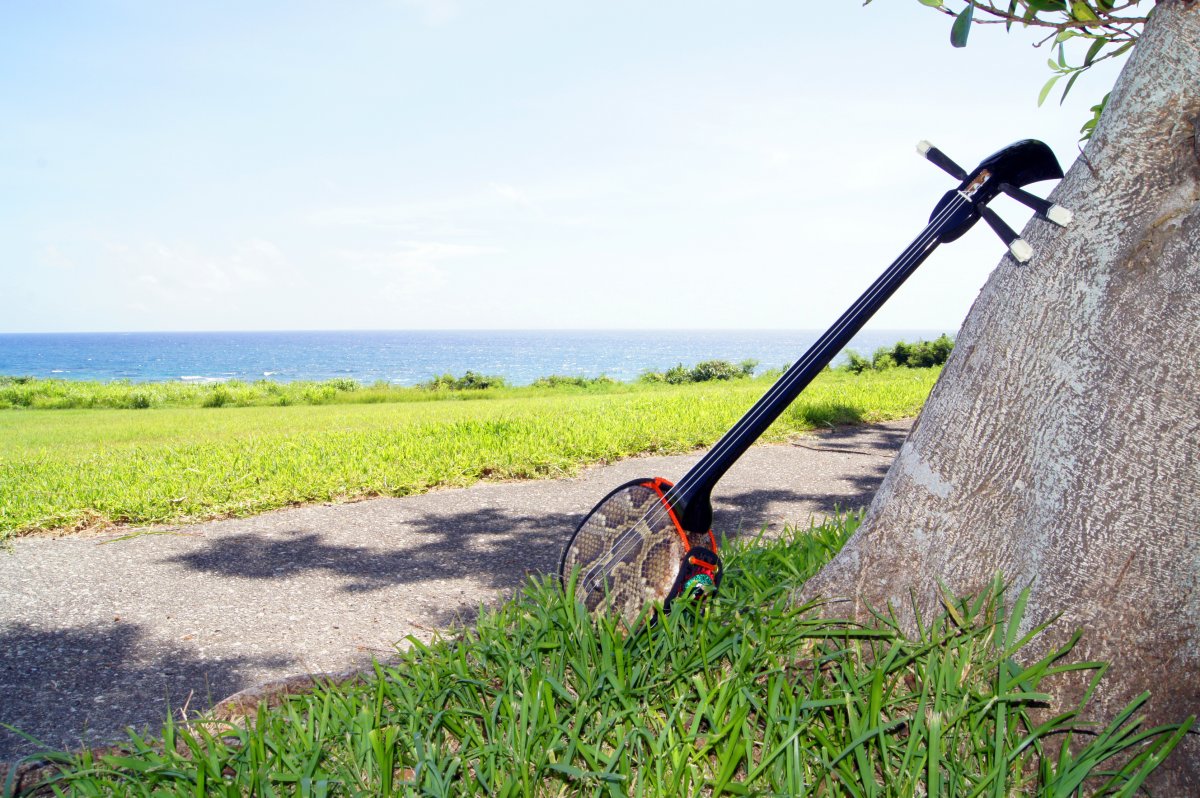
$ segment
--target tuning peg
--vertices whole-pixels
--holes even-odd
[[[917,152],[931,162],[948,173],[956,179],[961,181],[966,179],[968,175],[966,171],[928,141],[923,139],[916,146]]]
[[[998,214],[988,206],[980,206],[978,210],[980,215],[997,234],[1008,247],[1011,253],[1018,262],[1024,263],[1030,260],[1033,254],[1032,247],[1026,242],[1000,218]]]
[[[1072,212],[1061,206],[1027,192],[1020,188],[1007,183],[1003,183],[998,186],[1001,192],[1025,205],[1055,224],[1064,227],[1068,226],[1073,220]]]

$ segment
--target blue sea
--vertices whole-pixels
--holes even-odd
[[[551,374],[593,377],[603,375],[628,382],[647,370],[661,371],[680,363],[689,366],[707,359],[758,360],[760,370],[794,362],[823,331],[733,330],[619,331],[471,331],[343,331],[0,334],[0,374],[83,380],[177,381],[198,382],[273,380],[282,382],[350,378],[366,383],[380,381],[409,386],[448,372],[459,377],[467,371],[500,376],[519,386]],[[899,340],[933,339],[947,330],[862,331],[848,347],[864,354]]]

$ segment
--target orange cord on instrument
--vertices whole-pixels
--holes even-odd
[[[666,508],[670,518],[680,538],[685,552],[691,548],[691,544],[671,505],[666,499],[663,486],[669,488],[673,487],[673,483],[662,477],[656,477],[652,481],[644,483],[645,486],[655,491]]]

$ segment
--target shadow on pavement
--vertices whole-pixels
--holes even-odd
[[[370,592],[396,585],[470,577],[496,590],[519,588],[528,573],[556,573],[564,545],[590,508],[572,514],[510,512],[496,506],[460,512],[428,514],[390,533],[405,539],[388,548],[389,531],[381,530],[379,547],[362,547],[329,542],[326,535],[304,528],[291,529],[291,537],[267,539],[256,533],[232,534],[208,541],[204,547],[166,560],[200,572],[261,581],[283,580],[316,570],[342,578],[341,591]],[[813,506],[816,516],[865,507],[887,471],[888,461],[883,461],[849,480],[854,491],[833,496],[778,488],[749,489],[719,496],[714,502],[714,531],[730,539],[757,535],[771,519],[772,507],[805,503]],[[802,524],[808,519],[788,519]]]
[[[497,590],[520,586],[527,572],[556,571],[563,546],[583,515],[549,514],[534,516],[491,508],[477,510],[429,515],[405,524],[405,540],[393,549],[360,547],[326,543],[323,534],[302,529],[293,530],[294,538],[265,540],[254,532],[213,539],[202,549],[167,559],[197,571],[256,580],[282,580],[313,570],[343,577],[342,591],[365,592],[400,584],[467,577],[478,578]],[[381,533],[381,545],[387,546],[387,532]]]
[[[207,709],[213,702],[248,685],[244,674],[253,663],[281,667],[290,664],[290,659],[274,658],[261,663],[241,658],[203,659],[185,647],[149,637],[138,624],[115,622],[110,626],[45,630],[18,623],[0,633],[0,724],[12,726],[43,743],[39,745],[6,728],[0,726],[0,762],[49,748],[72,749],[113,740],[127,727],[161,729],[166,705],[176,713],[182,708]]]
[[[783,489],[763,489],[744,491],[714,500],[714,530],[719,538],[723,536],[731,541],[746,537],[757,537],[769,520],[769,507],[780,504],[806,504],[812,506],[812,517],[816,520],[839,513],[856,510],[868,504],[888,468],[884,465],[877,472],[853,480],[856,489],[854,493],[834,496],[817,493],[807,493]],[[786,524],[806,527],[806,518],[788,518]],[[775,532],[782,530],[776,525]]]
[[[792,445],[803,445],[819,451],[835,451],[876,456],[886,460],[888,467],[910,432],[906,429],[892,429],[877,427],[874,439],[863,439],[859,433],[861,428],[849,427],[831,431],[815,438],[798,441]]]

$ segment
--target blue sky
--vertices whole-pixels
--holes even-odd
[[[949,21],[911,0],[822,3],[391,1],[158,3],[150,2],[8,3],[0,37],[0,332],[51,331],[488,328],[825,328],[918,232],[950,179],[914,155],[914,142],[927,137],[968,166],[1014,139],[1042,138],[1069,166],[1086,109],[1112,85],[1115,69],[1082,78],[1065,104],[1035,107],[1049,52],[1031,49],[1032,36],[978,28],[964,51],[949,47]],[[955,329],[1004,249],[982,224],[961,241],[943,247],[870,324],[878,329]],[[1018,229],[1029,215],[1009,204],[997,206]]]

